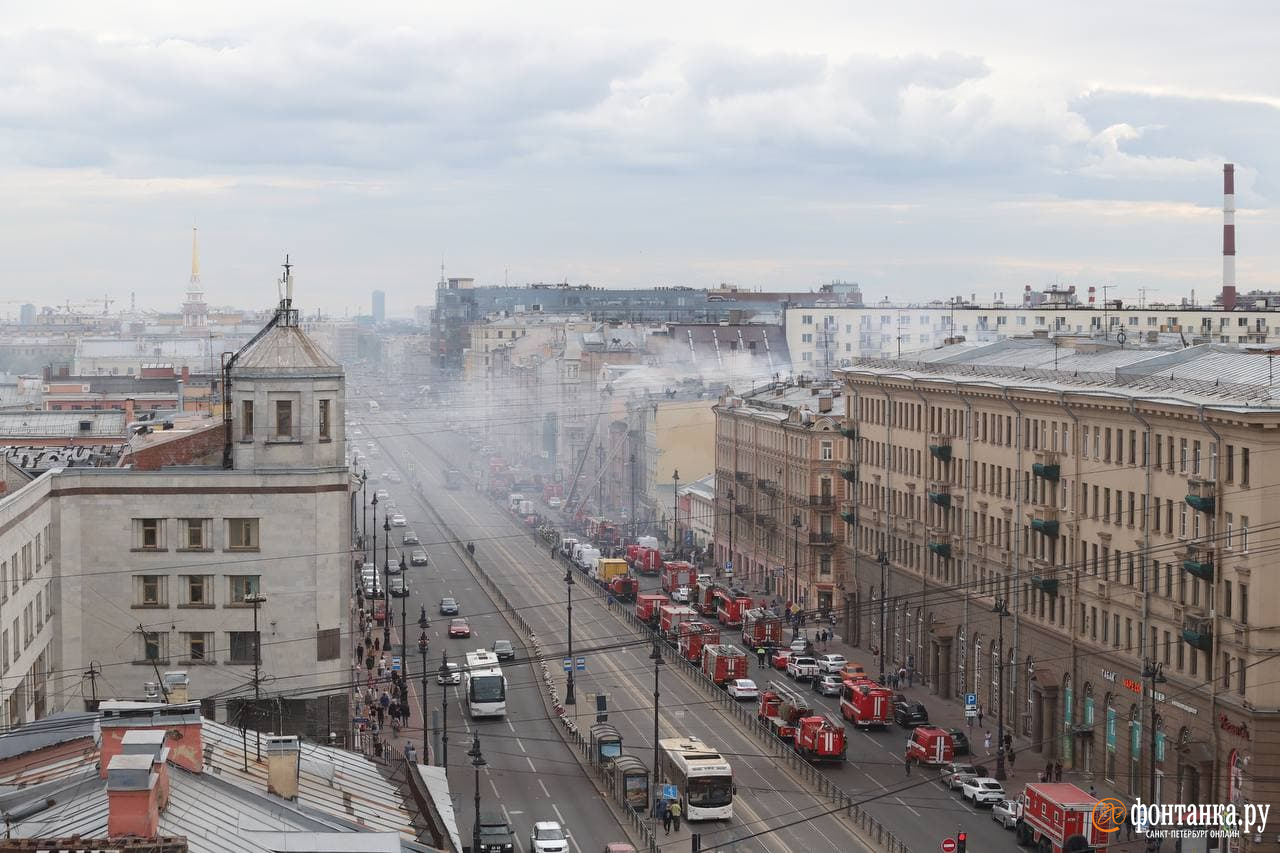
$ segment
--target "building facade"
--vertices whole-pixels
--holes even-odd
[[[1085,338],[1056,342],[1044,339],[940,350],[932,361],[859,360],[837,374],[845,385],[852,452],[850,501],[841,513],[849,523],[854,561],[850,587],[862,603],[851,636],[894,666],[914,666],[942,696],[975,693],[989,719],[1031,739],[1035,753],[1150,802],[1276,802],[1280,792],[1272,767],[1280,756],[1280,664],[1273,652],[1279,631],[1267,604],[1278,591],[1267,565],[1268,531],[1280,520],[1270,495],[1280,406],[1271,389],[1269,356],[1213,345],[1173,349],[1123,349]],[[1025,366],[1057,359],[1058,369]]]

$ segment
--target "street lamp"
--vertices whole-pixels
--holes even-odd
[[[881,580],[879,601],[880,607],[879,624],[879,678],[882,686],[885,682],[885,660],[886,630],[887,574],[888,560],[887,553],[881,549],[878,553],[878,561],[881,568]]]
[[[256,760],[261,762],[260,735],[260,722],[258,718],[260,713],[261,657],[261,641],[258,624],[258,614],[259,606],[266,601],[266,597],[255,589],[244,596],[244,603],[251,605],[253,610],[254,652],[254,693],[255,699],[254,712],[256,755]]]
[[[425,632],[425,625],[418,639],[418,648],[422,659],[421,680],[421,695],[423,738],[423,748],[422,752],[423,764],[428,763],[429,752],[428,745],[427,704],[427,688],[428,674],[426,658],[429,647],[429,640]]]
[[[653,836],[656,841],[657,835],[658,804],[660,753],[659,740],[660,736],[659,719],[660,696],[659,683],[660,670],[664,663],[657,633],[653,634],[653,645],[650,658],[654,663],[654,676],[653,757],[653,764],[651,780],[651,815],[653,822]]]
[[[475,820],[473,828],[473,839],[472,851],[482,851],[480,836],[480,782],[479,777],[480,769],[487,764],[481,753],[478,732],[473,734],[473,742],[472,747],[467,754],[472,759],[471,763],[474,769],[475,785],[474,803],[475,807]]]
[[[1163,665],[1154,658],[1144,659],[1142,677],[1150,681],[1149,696],[1151,703],[1149,771],[1150,800],[1153,804],[1159,801],[1157,794],[1156,775],[1157,724],[1158,718],[1154,685],[1168,681],[1163,674]]]
[[[1005,760],[1004,703],[1004,679],[1003,675],[1005,654],[1003,643],[1003,618],[1009,614],[1004,598],[997,598],[991,612],[997,614],[999,624],[999,633],[997,663],[997,680],[999,692],[998,699],[998,718],[996,772],[995,777],[998,781],[1006,779]]]
[[[726,567],[731,571],[733,570],[733,550],[735,519],[735,493],[732,487],[727,488],[729,532],[728,541],[728,555],[726,563]]]
[[[566,566],[564,581],[566,585],[567,595],[568,654],[569,664],[566,687],[565,705],[576,705],[574,674],[574,663],[572,639],[572,588],[575,583],[571,567]]]
[[[376,518],[377,512],[378,498],[375,490],[375,495],[371,502],[372,506],[373,521],[371,545],[371,559],[375,569],[375,584],[376,582],[376,573],[377,551],[376,545],[377,535],[377,522]],[[366,562],[370,562],[370,556],[366,553]],[[371,596],[370,605],[370,609],[373,610],[373,602]]]
[[[799,563],[798,554],[799,534],[802,524],[800,514],[795,514],[792,521],[792,525],[794,533],[793,559],[792,576],[793,580],[790,598],[794,605],[799,605],[798,586],[798,577]]]
[[[402,608],[401,632],[402,636],[401,649],[401,655],[406,677],[408,673],[406,646],[407,634],[407,612],[406,612],[408,593],[406,562],[402,551],[399,564],[402,587],[401,604]]]
[[[391,631],[390,626],[391,614],[389,608],[389,544],[391,527],[390,522],[390,512],[386,511],[384,515],[384,550],[383,573],[384,577],[383,592],[384,609],[383,630],[383,641],[382,646],[385,651],[390,652],[391,638]]]
[[[448,690],[450,679],[450,672],[447,657],[447,649],[442,654],[442,661],[439,672],[442,683],[442,733],[441,766],[447,768],[448,743],[449,739],[448,730]]]
[[[679,473],[677,468],[673,472],[673,552],[677,559],[681,554],[679,530],[679,515],[678,511],[679,505],[678,493]]]
[[[368,516],[367,487],[368,475],[367,469],[362,472],[361,479],[362,521],[360,540],[360,544],[365,562],[368,562]]]

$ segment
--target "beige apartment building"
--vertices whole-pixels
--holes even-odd
[[[845,614],[847,531],[837,512],[846,499],[846,483],[840,472],[847,465],[851,444],[842,434],[844,410],[841,390],[835,383],[802,381],[776,382],[743,396],[728,391],[714,407],[716,479],[715,555],[721,566],[732,564],[734,577],[750,587],[807,609]]]
[[[880,648],[894,666],[911,660],[936,692],[950,697],[975,692],[993,729],[999,718],[1035,744],[1027,767],[1055,759],[1076,776],[1152,802],[1276,802],[1280,797],[1275,767],[1280,758],[1280,621],[1275,603],[1280,585],[1270,568],[1280,517],[1280,405],[1270,355],[1214,344],[1182,348],[1124,348],[1092,338],[1050,340],[1039,336],[978,346],[952,346],[893,359],[859,359],[840,372],[857,453],[848,471],[853,491],[844,512],[854,533],[850,593],[865,603],[853,628],[862,646]],[[1274,834],[1260,844],[1245,840],[1249,849],[1275,849]]]

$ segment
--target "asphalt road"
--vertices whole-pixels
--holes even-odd
[[[827,812],[831,806],[794,782],[737,721],[667,667],[661,676],[661,736],[694,735],[720,750],[731,761],[738,789],[732,821],[697,824],[704,846],[746,851],[833,853],[865,849],[841,822]],[[463,459],[460,438],[450,433],[418,434],[398,423],[384,430],[384,448],[396,459],[414,459],[433,505],[459,536],[476,542],[477,555],[513,600],[526,602],[524,616],[541,638],[551,658],[567,652],[564,565],[551,561],[548,551],[536,546],[511,516],[472,490],[446,491],[441,480],[443,464],[425,445],[450,459]],[[625,751],[637,754],[652,766],[653,672],[647,641],[640,641],[623,620],[608,612],[602,600],[582,590],[574,598],[574,656],[587,657],[587,671],[577,676],[578,710],[584,730],[594,719],[594,694],[607,694],[611,722],[623,736]],[[536,696],[512,705],[507,718],[521,734],[549,724]],[[464,603],[481,593],[447,566],[442,573],[445,584],[453,583]],[[512,676],[511,700],[538,687],[526,666]],[[568,811],[580,795],[559,789],[552,803],[565,810],[571,830],[578,825]],[[662,849],[689,850],[688,823]],[[540,769],[517,794],[525,804],[544,772]],[[880,792],[879,784],[872,780],[845,788]],[[553,768],[561,773],[575,769],[561,763]],[[554,782],[567,784],[570,779],[557,775]],[[495,628],[478,623],[481,634]],[[439,537],[427,535],[422,524],[423,542]],[[547,803],[534,798],[532,808]],[[891,765],[900,774],[900,761]],[[891,771],[879,767],[883,778]]]

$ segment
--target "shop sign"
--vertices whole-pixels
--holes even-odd
[[[1117,681],[1117,674],[1113,671],[1108,670],[1104,669],[1102,673],[1103,678],[1108,681],[1113,683]]]
[[[1247,724],[1243,723],[1238,724],[1231,721],[1226,714],[1221,714],[1219,720],[1221,729],[1235,736],[1247,740],[1251,739],[1250,733]]]
[[[1176,700],[1172,700],[1170,704],[1178,709],[1194,716],[1198,716],[1198,709],[1187,705]]]

